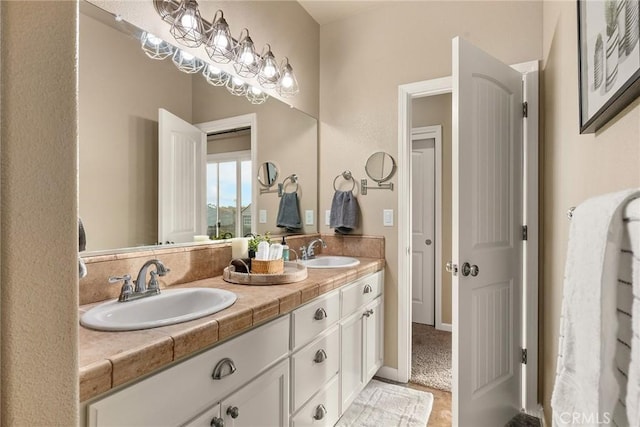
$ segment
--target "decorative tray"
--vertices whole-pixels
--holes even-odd
[[[297,262],[288,261],[284,263],[284,269],[283,273],[277,274],[266,274],[246,273],[236,272],[234,266],[228,266],[223,269],[223,280],[231,283],[247,285],[276,285],[299,282],[307,278],[308,275],[306,266]]]

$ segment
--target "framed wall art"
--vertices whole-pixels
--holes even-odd
[[[580,112],[580,133],[594,133],[638,97],[640,92],[640,0],[577,0],[578,20],[579,93]]]

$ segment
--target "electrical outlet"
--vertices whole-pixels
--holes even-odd
[[[393,226],[394,222],[394,213],[393,209],[384,209],[383,212],[383,225],[386,226]]]
[[[330,226],[330,210],[325,210],[325,224],[326,226]]]
[[[260,209],[259,212],[259,223],[263,224],[267,223],[267,211],[263,209]]]
[[[305,225],[313,225],[314,223],[314,211],[312,210],[306,210],[305,213]]]

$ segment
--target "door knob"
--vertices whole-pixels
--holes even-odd
[[[462,275],[466,277],[470,275],[474,277],[478,275],[479,273],[479,267],[476,265],[472,265],[467,262],[465,262],[462,266]]]
[[[450,273],[454,276],[456,276],[458,272],[458,268],[457,264],[453,264],[453,262],[452,261],[448,261],[445,266],[446,271]]]
[[[428,246],[432,244],[432,240],[430,239],[426,239],[425,242],[426,245]]]

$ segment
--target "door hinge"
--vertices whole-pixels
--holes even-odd
[[[521,363],[523,364],[527,364],[527,349],[523,348],[521,348]]]
[[[523,117],[528,117],[528,102],[523,102]]]
[[[523,241],[527,241],[528,239],[528,227],[527,225],[523,225],[522,228],[522,239]]]

